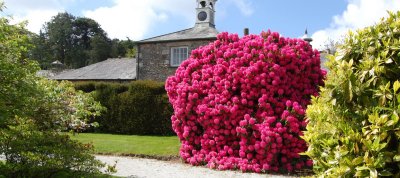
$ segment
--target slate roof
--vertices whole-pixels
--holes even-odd
[[[158,42],[177,41],[187,40],[206,39],[216,39],[216,37],[219,32],[214,28],[213,27],[195,26],[195,27],[175,32],[163,35],[150,38],[139,41],[138,43],[149,43]]]
[[[100,62],[81,68],[61,73],[51,78],[57,80],[132,80],[136,79],[136,59],[130,58],[123,58],[121,59],[110,59]]]
[[[54,77],[56,75],[53,71],[49,70],[39,70],[38,72],[37,70],[36,76],[48,78]]]

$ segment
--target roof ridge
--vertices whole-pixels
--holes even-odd
[[[217,29],[213,27],[196,26],[191,28],[190,28],[179,31],[174,32],[158,36],[142,40],[137,42],[139,44],[151,43],[160,42],[174,41],[191,40],[198,40],[205,39],[207,40],[212,39],[216,39],[218,33],[219,33]]]
[[[173,32],[157,36],[156,36],[149,38],[138,41],[139,43],[142,42],[156,38],[169,35],[172,34],[181,32],[189,30],[194,28],[196,27],[193,27],[189,28]]]

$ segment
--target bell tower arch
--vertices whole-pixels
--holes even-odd
[[[211,27],[215,28],[215,4],[217,0],[195,0],[197,1],[196,16],[196,26],[200,26]]]

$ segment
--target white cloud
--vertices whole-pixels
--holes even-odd
[[[40,10],[58,9],[62,8],[62,2],[63,0],[19,0],[5,0],[4,2],[8,9],[15,13],[22,14],[20,13],[24,13],[28,10],[33,10],[31,9]]]
[[[170,16],[184,16],[186,22],[177,22],[180,23],[189,23],[194,24],[195,9],[196,5],[193,1],[183,0],[149,0],[143,1],[121,0],[114,0],[114,5],[111,7],[101,7],[92,11],[87,11],[83,12],[84,16],[91,18],[97,21],[101,26],[109,35],[112,38],[124,39],[128,37],[134,40],[141,40],[151,28],[161,28],[160,23],[170,20]]]
[[[227,8],[229,9],[231,5],[235,8],[239,10],[241,14],[245,16],[249,16],[253,15],[254,11],[253,6],[251,0],[221,0],[221,2],[217,1],[217,7],[219,3],[220,4],[223,4],[224,7],[220,8],[218,8],[218,12],[222,13],[220,15],[221,16],[225,16],[226,14],[227,13],[225,8]],[[221,11],[222,9],[222,12]]]
[[[325,43],[329,40],[339,40],[344,37],[349,30],[353,30],[361,28],[372,25],[378,22],[383,17],[387,17],[387,11],[396,11],[400,10],[400,1],[384,0],[349,0],[346,10],[340,15],[334,16],[331,23],[330,27],[316,32],[311,36],[314,40],[312,43],[313,46],[318,49],[322,49]]]
[[[22,21],[28,21],[27,29],[33,32],[38,33],[43,26],[45,22],[49,22],[53,16],[57,15],[61,10],[30,10],[28,11],[27,11],[25,16],[18,15],[14,15],[12,20],[11,23],[18,23]]]
[[[249,0],[231,0],[235,5],[241,12],[243,15],[247,16],[251,16],[254,12],[251,1]]]
[[[194,0],[147,0],[143,1],[121,0],[114,0],[114,5],[110,7],[103,7],[90,11],[83,12],[84,16],[91,18],[97,21],[108,34],[112,38],[124,39],[127,37],[134,40],[138,40],[143,39],[151,28],[162,28],[162,23],[172,23],[187,24],[190,28],[195,22],[195,12],[196,4]],[[243,15],[248,16],[252,15],[254,11],[250,0],[226,0],[227,2],[232,4],[238,8]],[[172,16],[184,17],[182,22],[173,22],[171,19]],[[217,1],[217,9],[219,5]]]
[[[128,37],[134,40],[139,40],[147,36],[151,30],[155,28],[163,28],[163,25],[174,24],[182,24],[190,27],[194,25],[195,21],[195,15],[196,1],[192,0],[109,0],[114,4],[109,6],[99,7],[93,10],[81,10],[83,16],[96,20],[111,38],[117,38],[124,39]],[[8,8],[7,13],[12,14],[14,18],[13,22],[16,23],[26,19],[29,22],[27,27],[30,31],[38,33],[44,23],[50,21],[53,16],[60,12],[64,12],[68,7],[75,6],[80,3],[83,3],[83,0],[4,0]],[[223,7],[218,7],[226,3],[232,6],[245,16],[251,16],[254,12],[251,0],[225,0],[221,2],[217,2],[217,9],[220,17],[223,12]],[[88,0],[84,3],[90,3]]]
[[[11,23],[18,23],[22,21],[28,21],[27,29],[33,32],[38,33],[42,27],[44,23],[50,21],[52,16],[55,16],[59,12],[65,11],[63,7],[65,3],[69,3],[75,0],[34,0],[36,1],[30,0],[5,0],[6,10],[5,12],[13,16]]]

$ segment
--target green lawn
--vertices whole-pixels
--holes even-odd
[[[164,156],[178,156],[180,143],[176,136],[146,136],[124,135],[103,134],[91,133],[79,133],[74,136],[70,135],[72,139],[78,140],[83,143],[92,143],[95,148],[95,153],[108,154],[136,154],[141,155]]]

